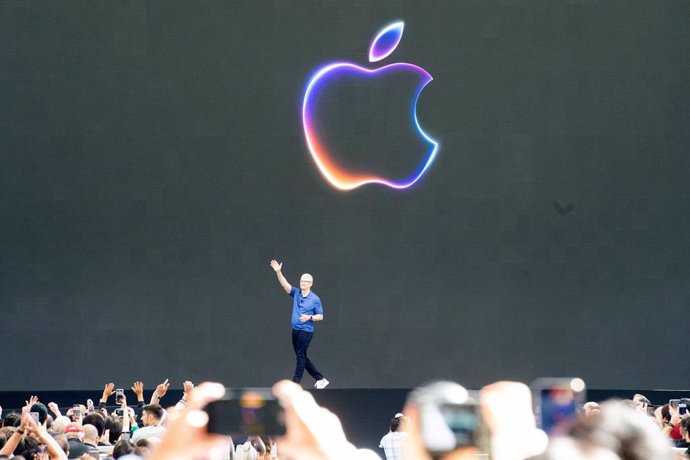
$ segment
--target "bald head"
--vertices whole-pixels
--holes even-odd
[[[98,431],[96,427],[90,424],[84,424],[83,427],[84,434],[83,441],[89,444],[97,445],[99,437],[98,435]]]

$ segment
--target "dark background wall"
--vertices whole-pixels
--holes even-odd
[[[311,272],[327,313],[309,352],[335,388],[407,388],[433,377],[453,378],[472,388],[502,378],[528,381],[539,376],[578,375],[595,388],[675,388],[687,386],[690,370],[678,364],[687,342],[684,323],[690,301],[690,227],[687,150],[690,143],[690,3],[686,1],[465,0],[461,1],[246,2],[126,1],[79,2],[1,1],[0,6],[0,308],[2,315],[1,389],[91,389],[113,380],[124,387],[142,378],[149,388],[163,379],[219,380],[230,386],[266,386],[291,374],[290,305],[267,262],[272,258],[283,260],[286,277],[295,284],[302,272]],[[398,18],[407,22],[399,49],[384,62],[414,62],[435,77],[419,98],[418,115],[423,128],[441,143],[438,159],[417,187],[402,192],[371,185],[344,194],[326,184],[307,152],[300,123],[301,97],[309,75],[328,60],[347,60],[365,65],[369,42],[380,28]],[[390,162],[397,151],[386,140],[408,137],[408,124],[396,114],[398,90],[371,103],[342,93],[343,117],[354,117],[361,128],[359,144],[372,146]]]

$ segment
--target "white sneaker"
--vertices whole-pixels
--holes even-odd
[[[315,382],[314,387],[317,389],[324,389],[330,383],[327,379],[323,378]]]

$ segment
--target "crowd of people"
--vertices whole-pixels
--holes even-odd
[[[189,381],[183,382],[183,397],[169,408],[161,403],[171,384],[166,380],[157,386],[149,401],[144,401],[144,384],[135,381],[131,388],[137,403],[129,405],[125,395],[111,383],[106,384],[98,404],[74,405],[63,413],[55,403],[43,404],[36,395],[30,397],[21,411],[1,412],[0,459],[24,460],[65,459],[97,460],[107,458],[127,460],[216,459],[248,460],[291,459],[320,460],[458,460],[482,458],[501,460],[543,459],[548,460],[666,460],[690,458],[690,417],[686,411],[688,401],[680,400],[655,407],[644,395],[637,395],[631,400],[585,403],[573,419],[548,435],[537,426],[530,388],[518,382],[498,382],[484,387],[476,395],[454,382],[437,381],[420,386],[409,394],[404,409],[390,420],[389,431],[382,437],[379,452],[358,448],[349,442],[336,415],[318,405],[310,393],[294,382],[282,381],[274,385],[273,392],[283,409],[284,435],[274,438],[252,435],[236,440],[208,429],[209,416],[205,408],[212,402],[222,398],[226,390],[221,384],[205,383],[196,387]],[[115,405],[109,405],[114,394]]]

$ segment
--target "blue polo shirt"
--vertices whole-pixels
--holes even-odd
[[[306,297],[303,297],[300,289],[293,287],[289,295],[293,297],[292,323],[293,329],[306,331],[310,332],[314,331],[313,321],[309,320],[304,323],[300,323],[299,318],[301,314],[312,315],[323,314],[323,311],[320,299],[314,292],[310,291]]]

